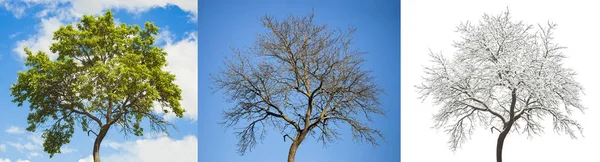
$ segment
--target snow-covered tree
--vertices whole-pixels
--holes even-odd
[[[544,127],[540,121],[548,118],[552,119],[555,132],[567,134],[572,138],[577,139],[577,133],[582,134],[582,126],[570,117],[574,109],[583,112],[585,108],[581,105],[579,96],[583,93],[583,88],[573,77],[577,74],[573,70],[562,66],[562,60],[567,57],[560,50],[564,48],[553,42],[553,31],[557,25],[552,23],[534,26],[518,21],[513,21],[508,10],[498,15],[492,15],[484,14],[483,19],[476,24],[466,22],[459,25],[457,31],[462,35],[461,40],[455,41],[453,45],[458,51],[450,58],[445,58],[442,54],[430,52],[433,66],[426,66],[422,84],[416,86],[423,100],[430,96],[436,105],[440,105],[441,109],[434,116],[435,124],[434,128],[443,130],[450,135],[450,146],[453,152],[463,144],[474,131],[475,127],[483,127],[499,134],[497,144],[496,158],[498,162],[502,162],[502,149],[504,140],[509,133],[514,132],[526,134],[530,137],[544,133]]]

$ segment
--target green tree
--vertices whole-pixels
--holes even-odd
[[[27,118],[27,130],[33,132],[39,129],[43,129],[44,149],[51,157],[59,152],[62,145],[69,143],[77,124],[83,131],[96,136],[93,148],[94,162],[100,162],[99,151],[101,143],[109,130],[113,126],[127,135],[132,133],[136,136],[143,136],[144,129],[140,125],[144,118],[148,119],[151,130],[168,133],[168,127],[173,125],[167,121],[159,114],[152,112],[156,104],[162,106],[165,113],[175,113],[177,117],[182,117],[185,110],[180,106],[181,90],[173,82],[176,76],[160,69],[167,65],[166,58],[167,53],[162,49],[153,45],[159,29],[150,22],[146,22],[143,29],[136,25],[132,26],[123,23],[115,26],[112,13],[109,9],[103,16],[96,17],[87,14],[75,25],[62,26],[54,34],[53,38],[56,42],[51,45],[50,50],[59,56],[54,60],[41,50],[35,54],[27,48],[24,49],[27,55],[24,64],[28,67],[28,71],[19,71],[17,82],[10,88],[13,101],[22,107],[25,102],[29,102],[30,112]]]

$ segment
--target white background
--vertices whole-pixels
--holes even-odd
[[[454,31],[460,23],[465,21],[478,22],[485,13],[497,15],[509,8],[513,20],[520,21],[533,25],[540,23],[545,25],[548,20],[558,24],[555,34],[555,42],[568,48],[563,51],[568,58],[564,60],[564,66],[575,70],[578,74],[575,80],[583,85],[585,95],[582,96],[582,104],[588,108],[584,114],[577,112],[573,116],[583,127],[583,137],[572,139],[567,135],[556,134],[552,129],[552,122],[549,117],[544,123],[546,129],[544,134],[528,139],[527,134],[510,133],[504,142],[503,160],[509,162],[534,161],[557,161],[596,162],[600,161],[600,102],[600,81],[597,76],[600,72],[600,3],[593,1],[576,1],[572,0],[559,2],[547,1],[532,1],[516,0],[510,1],[454,0],[450,1],[444,0],[435,1],[429,0],[402,0],[401,5],[401,161],[406,162],[452,161],[469,162],[495,161],[495,150],[498,133],[491,133],[489,128],[479,128],[463,146],[455,152],[450,151],[448,142],[449,135],[442,131],[437,131],[432,128],[433,124],[432,115],[438,111],[439,106],[433,105],[430,99],[423,101],[418,98],[418,94],[414,86],[421,83],[421,77],[423,73],[423,66],[432,66],[428,52],[429,48],[436,53],[440,51],[447,56],[451,56],[456,50],[451,46],[454,40],[460,40],[460,35]]]

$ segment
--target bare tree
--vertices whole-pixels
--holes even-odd
[[[462,34],[462,40],[453,43],[458,50],[450,61],[440,54],[436,54],[430,51],[434,65],[425,69],[424,83],[418,86],[422,99],[432,96],[435,104],[443,106],[433,118],[436,123],[434,128],[442,129],[450,135],[450,147],[455,152],[469,137],[477,126],[489,128],[493,134],[495,129],[499,134],[497,144],[496,158],[498,162],[502,162],[502,149],[505,138],[511,132],[526,133],[530,139],[534,135],[539,135],[545,131],[540,121],[548,117],[553,119],[553,127],[556,133],[565,133],[576,139],[576,132],[582,133],[582,127],[574,120],[570,118],[572,111],[579,109],[583,114],[584,108],[580,103],[579,95],[583,90],[581,85],[574,80],[575,72],[571,69],[562,67],[562,61],[566,56],[559,51],[564,48],[554,43],[552,33],[556,25],[550,22],[546,25],[540,25],[536,27],[519,22],[512,21],[508,10],[501,14],[493,16],[485,14],[482,21],[475,25],[468,22],[458,25],[458,32]]]
[[[325,144],[339,138],[338,124],[347,124],[351,127],[354,139],[367,141],[374,146],[378,145],[376,137],[384,138],[379,131],[372,128],[360,121],[365,119],[371,121],[371,114],[379,114],[384,115],[384,111],[380,110],[378,95],[383,92],[373,81],[370,71],[362,69],[361,65],[364,61],[360,56],[364,53],[352,48],[352,34],[356,29],[349,29],[348,33],[340,30],[330,30],[324,25],[317,25],[313,20],[314,13],[301,17],[290,15],[287,20],[279,21],[272,17],[266,16],[261,19],[262,25],[270,31],[265,34],[259,34],[252,48],[245,50],[233,49],[234,57],[225,59],[224,65],[226,68],[213,77],[214,83],[219,89],[224,90],[229,102],[236,103],[233,108],[225,110],[223,123],[228,127],[232,127],[242,121],[245,127],[236,133],[239,138],[238,151],[242,154],[256,146],[258,140],[265,138],[266,128],[270,127],[280,131],[284,139],[288,138],[292,142],[288,156],[288,161],[293,162],[297,149],[309,134]]]

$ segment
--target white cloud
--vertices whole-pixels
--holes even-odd
[[[7,133],[14,134],[22,134],[26,132],[21,128],[16,126],[13,126],[9,127],[6,131]]]
[[[30,158],[41,157],[42,155],[40,153],[36,152],[31,152],[27,154],[27,157]]]
[[[124,146],[123,145],[123,144],[117,142],[111,141],[105,141],[104,143],[103,141],[102,147],[107,147],[113,149],[118,149]]]
[[[7,142],[7,144],[15,149],[19,152],[24,154],[30,159],[37,157],[42,157],[42,155],[43,154],[39,153],[43,151],[43,140],[40,135],[41,134],[33,133],[30,133],[26,134],[26,140],[20,139],[19,138],[19,142]],[[70,148],[66,146],[62,146],[64,147],[61,147],[61,152],[62,154],[66,154],[78,151],[77,149]],[[2,148],[7,146],[1,143],[0,148],[0,152],[2,152]]]
[[[6,144],[0,144],[0,152],[6,152]]]
[[[42,155],[36,151],[41,151],[42,146],[41,144],[37,145],[33,143],[30,142],[22,143],[8,142],[9,145],[13,147],[18,151],[22,153],[26,153],[26,154],[28,158],[32,158],[37,157]]]
[[[23,146],[25,149],[30,150],[34,150],[40,147],[36,145],[32,144],[34,143],[27,142],[29,143],[25,143]]]
[[[182,91],[182,98],[183,96],[182,107],[186,110],[184,117],[194,121],[198,119],[197,104],[197,83],[198,67],[197,63],[198,51],[197,49],[198,45],[197,36],[195,32],[187,34],[187,37],[177,42],[173,43],[170,38],[168,30],[164,30],[158,37],[165,40],[167,44],[162,47],[168,54],[167,56],[168,66],[163,69],[171,72],[177,76],[175,82]],[[175,118],[175,114],[169,113],[164,117],[168,120]],[[163,110],[159,107],[157,107],[155,112],[160,112]]]
[[[70,153],[78,151],[77,149],[74,149],[64,146],[62,147],[61,148],[61,153],[64,154]]]
[[[187,12],[191,14],[191,18],[193,21],[197,20],[197,8],[198,4],[196,0],[130,0],[126,1],[120,0],[107,0],[99,1],[77,0],[72,0],[71,2],[75,11],[84,14],[98,14],[109,8],[113,8],[124,9],[132,13],[139,13],[144,12],[150,9],[158,7],[164,8],[168,5],[173,5],[178,6],[182,10]]]
[[[27,137],[31,143],[35,144],[37,146],[42,146],[43,142],[43,140],[39,134],[32,134]]]
[[[27,47],[35,53],[39,50],[43,51],[50,55],[50,57],[54,59],[54,58],[58,57],[57,54],[52,53],[49,49],[51,44],[54,42],[52,39],[54,31],[58,30],[61,26],[66,24],[56,17],[51,17],[49,18],[43,18],[40,23],[37,27],[39,31],[35,34],[30,36],[25,40],[21,40],[16,43],[16,47],[13,48],[13,52],[18,53],[21,58],[27,57],[23,49]]]
[[[7,158],[6,159],[4,158],[0,158],[0,162],[11,162],[11,160]],[[29,160],[25,160],[19,159],[15,162],[31,162]]]
[[[3,3],[3,5],[6,10],[12,13],[15,18],[20,18],[24,15],[26,7],[15,4],[15,2],[7,1]]]
[[[118,153],[101,157],[102,161],[117,161],[140,162],[161,162],[166,161],[189,162],[195,162],[198,160],[197,153],[197,140],[196,136],[187,136],[180,140],[175,140],[166,136],[159,136],[159,137],[148,139],[143,139],[121,143],[107,141],[109,149],[117,150]],[[78,160],[78,162],[91,162],[93,158],[90,156]]]
[[[24,148],[23,144],[11,142],[9,142],[7,143],[16,149],[20,152],[21,152],[25,149]]]
[[[189,16],[192,21],[196,22],[198,14],[197,7],[199,3],[195,0],[98,0],[94,1],[84,0],[26,0],[20,1],[9,0],[5,1],[0,1],[6,10],[12,12],[15,17],[19,18],[26,14],[27,14],[26,9],[36,5],[44,5],[48,8],[37,13],[38,16],[45,16],[48,12],[52,12],[57,9],[58,4],[68,4],[66,8],[76,13],[74,15],[90,14],[95,15],[100,14],[107,9],[124,9],[131,13],[140,14],[153,8],[164,8],[170,5],[177,6],[182,10],[190,14]]]
[[[9,38],[14,38],[19,35],[21,34],[21,32],[17,32],[15,33],[10,35]]]
[[[87,156],[86,158],[80,159],[79,158],[78,162],[93,162],[93,156],[91,155]]]
[[[155,37],[155,45],[164,45],[168,43],[172,43],[172,39],[175,35],[169,31],[169,27],[165,27],[161,28],[159,33]]]

